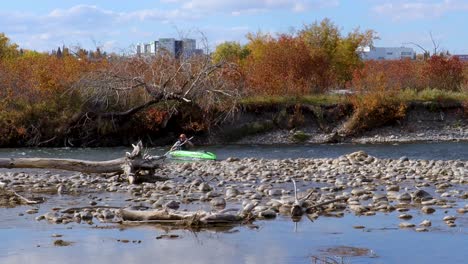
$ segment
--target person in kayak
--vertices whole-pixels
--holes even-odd
[[[194,145],[190,140],[189,138],[188,140],[185,134],[181,134],[179,137],[179,138],[176,143],[172,146],[171,151],[176,150],[187,150],[193,147]]]

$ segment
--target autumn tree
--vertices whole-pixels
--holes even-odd
[[[12,58],[19,55],[20,53],[16,44],[12,43],[11,42],[9,38],[3,33],[0,33],[0,60]]]
[[[223,43],[218,45],[212,55],[211,55],[214,62],[214,63],[218,63],[224,60],[225,61],[232,62],[240,64],[249,54],[249,50],[246,46],[242,46],[240,43],[236,42],[225,42]]]
[[[306,25],[299,33],[299,37],[303,39],[308,46],[310,50],[312,60],[317,62],[315,64],[322,70],[318,75],[323,77],[319,84],[323,90],[334,85],[343,86],[352,79],[353,71],[362,65],[359,53],[359,47],[372,46],[373,42],[376,38],[376,32],[372,30],[368,30],[361,32],[359,28],[356,28],[345,37],[343,37],[339,28],[331,20],[326,18],[320,22],[317,21],[310,25]]]

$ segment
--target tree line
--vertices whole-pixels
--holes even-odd
[[[0,146],[84,146],[121,144],[126,137],[129,142],[152,135],[159,135],[168,129],[196,132],[208,131],[210,127],[229,119],[238,109],[238,100],[255,96],[295,96],[325,94],[334,89],[341,88],[363,91],[367,94],[389,92],[397,93],[406,89],[438,89],[444,91],[466,91],[468,79],[468,66],[457,59],[449,56],[434,55],[422,60],[380,61],[361,61],[360,47],[371,46],[377,38],[376,31],[355,29],[345,35],[332,21],[326,19],[306,26],[294,33],[274,35],[260,32],[248,34],[245,46],[235,42],[221,43],[211,54],[179,59],[164,53],[153,56],[125,56],[105,53],[98,49],[90,51],[79,48],[62,47],[49,53],[21,49],[4,34],[0,34]]]

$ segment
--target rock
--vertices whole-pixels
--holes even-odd
[[[408,220],[412,218],[412,215],[408,214],[403,214],[399,215],[400,220],[401,219]]]
[[[413,201],[418,202],[427,201],[433,199],[432,195],[427,192],[423,190],[416,190],[412,195]]]
[[[267,219],[272,219],[276,217],[276,212],[274,210],[268,209],[259,213],[259,216]]]
[[[458,208],[457,211],[457,213],[461,214],[465,214],[468,210],[468,209],[464,208]]]
[[[427,206],[423,206],[421,209],[422,212],[426,214],[431,214],[435,212],[436,210],[434,208]]]
[[[226,200],[223,198],[215,198],[211,200],[210,203],[213,207],[225,207],[226,205]]]
[[[421,226],[428,227],[432,225],[431,221],[429,220],[424,220],[418,225]]]
[[[400,194],[397,198],[399,201],[411,201],[412,198],[410,194],[405,192],[405,193]]]
[[[30,209],[25,212],[28,214],[34,214],[38,213],[38,208],[32,208],[34,209]]]
[[[363,189],[357,188],[359,189],[353,189],[351,192],[352,195],[356,196],[360,196],[366,193],[367,192]]]
[[[372,200],[375,202],[384,201],[388,201],[388,199],[386,195],[384,194],[374,194],[374,197],[373,195]]]
[[[179,202],[172,200],[168,202],[163,206],[166,208],[174,209],[175,210],[179,208],[180,206]]]
[[[415,224],[414,224],[407,222],[403,222],[399,224],[399,227],[402,228],[411,228],[415,227]]]
[[[280,189],[272,189],[268,190],[268,195],[271,196],[278,196],[282,195],[282,193]]]
[[[358,225],[357,226],[353,226],[354,229],[364,229],[365,227],[366,226]]]
[[[91,212],[87,211],[82,211],[84,212],[80,212],[80,217],[81,219],[86,221],[88,220],[92,220],[93,218],[93,216]]]
[[[447,221],[445,222],[450,221],[455,221],[457,218],[454,216],[445,216],[443,219],[443,221]]]
[[[400,189],[401,188],[397,185],[391,185],[386,187],[387,192],[390,191],[398,192]]]
[[[55,246],[68,246],[72,244],[71,242],[65,241],[61,239],[57,239],[59,240],[55,240],[53,244]]]
[[[211,188],[209,184],[205,183],[201,183],[199,186],[198,190],[202,192],[207,192],[211,191],[212,188]]]
[[[228,198],[232,198],[238,195],[239,195],[239,191],[237,189],[233,188],[227,188],[226,191],[226,197]]]
[[[418,228],[416,228],[415,231],[418,232],[426,232],[430,231],[426,228],[422,227]]]

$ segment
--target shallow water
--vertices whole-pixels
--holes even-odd
[[[53,225],[45,221],[37,222],[33,218],[49,211],[53,207],[66,207],[87,205],[87,196],[65,196],[50,196],[48,201],[40,206],[39,214],[18,216],[32,207],[24,206],[8,209],[0,208],[0,264],[41,263],[227,263],[326,263],[313,261],[315,256],[322,260],[326,256],[331,263],[465,263],[468,258],[467,242],[468,236],[468,217],[456,213],[455,209],[464,206],[466,201],[457,200],[458,206],[450,209],[438,209],[433,215],[423,215],[417,208],[409,211],[413,218],[409,222],[417,224],[428,218],[433,224],[429,232],[419,233],[411,229],[401,229],[397,226],[402,221],[398,218],[399,212],[379,213],[374,216],[355,216],[347,213],[343,218],[321,217],[312,222],[305,217],[296,224],[286,217],[268,221],[256,221],[254,226],[237,226],[227,230],[203,230],[198,232],[186,230],[171,230],[171,228],[152,225],[134,227],[102,224],[112,228],[98,228],[85,224]],[[468,143],[460,143],[435,143],[392,145],[348,145],[274,146],[214,146],[205,148],[216,153],[221,160],[229,156],[275,158],[320,157],[335,157],[361,149],[372,155],[383,158],[397,158],[404,156],[414,159],[468,159]],[[91,159],[100,160],[121,157],[127,148],[104,148],[97,149],[0,149],[0,157],[29,157],[34,156]],[[338,256],[328,253],[338,246],[358,248],[368,252],[362,256]],[[125,195],[117,193],[101,193],[105,205],[118,205]],[[456,227],[450,229],[441,219],[446,215],[457,215]],[[60,239],[74,243],[67,247],[55,247],[53,234],[64,235]],[[180,236],[174,239],[155,239],[162,234],[175,234]],[[163,147],[149,150],[155,154],[165,153]],[[353,229],[354,225],[364,225],[365,229]],[[468,191],[468,186],[458,186],[461,191]],[[128,239],[131,243],[122,243],[117,240]],[[195,207],[204,205],[191,205]]]
[[[227,145],[205,146],[196,149],[214,152],[219,159],[225,159],[229,157],[237,157],[242,158],[249,157],[271,159],[302,158],[333,158],[356,151],[362,150],[371,155],[381,158],[398,158],[405,156],[411,159],[421,159],[452,160],[459,159],[464,160],[468,159],[468,142],[436,142],[432,143],[390,144],[337,144],[333,145],[327,144],[295,145]],[[0,148],[0,158],[39,157],[69,158],[95,160],[104,160],[123,157],[126,151],[131,151],[131,147],[126,148],[122,147],[117,147],[113,148],[4,148]],[[147,149],[149,153],[155,155],[161,155],[165,153],[169,147],[165,148],[161,147]]]

